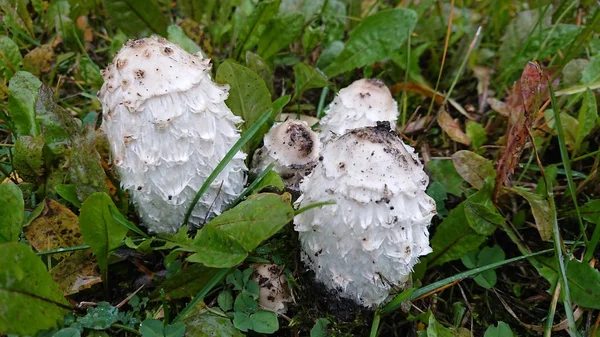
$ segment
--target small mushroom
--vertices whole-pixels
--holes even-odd
[[[182,224],[186,211],[199,188],[240,136],[237,125],[243,122],[241,118],[234,115],[224,102],[228,95],[228,87],[216,85],[210,78],[210,60],[188,53],[180,47],[162,38],[152,37],[128,41],[115,56],[113,61],[102,73],[105,81],[99,93],[103,108],[103,130],[107,135],[114,163],[120,176],[122,187],[129,191],[143,223],[152,232],[175,232]],[[192,213],[191,223],[200,224],[218,214],[241,193],[246,180],[245,154],[239,151],[197,204]]]
[[[280,267],[275,264],[254,264],[252,266],[255,271],[252,277],[254,281],[256,281],[260,288],[259,293],[258,304],[266,310],[270,310],[279,314],[284,314],[287,310],[287,303],[292,302],[292,298],[289,290],[285,276]]]
[[[425,192],[429,180],[413,148],[405,144],[390,128],[389,122],[381,122],[375,127],[367,127],[355,129],[325,144],[321,154],[322,158],[311,174],[301,185],[300,207],[333,199],[335,204],[307,210],[295,217],[294,223],[301,242],[303,262],[315,272],[317,281],[322,282],[329,290],[339,290],[340,295],[366,307],[379,306],[388,296],[390,289],[397,287],[402,288],[409,280],[409,276],[419,257],[430,253],[428,227],[435,212],[435,202]]]
[[[255,174],[260,174],[270,163],[275,162],[274,171],[278,173],[283,179],[287,187],[293,190],[297,190],[301,180],[310,173],[318,161],[319,155],[319,140],[318,136],[305,121],[289,119],[287,121],[275,124],[264,137],[264,146],[256,151],[253,158],[253,167],[251,172]]]
[[[330,140],[332,136],[336,135],[340,136],[352,129],[369,126],[375,126],[378,121],[389,121],[391,126],[395,126],[398,116],[397,102],[393,99],[390,91],[381,80],[375,79],[361,79],[354,82],[349,86],[340,90],[338,94],[330,104],[327,109],[326,114],[320,121],[321,131],[321,141],[324,143]]]

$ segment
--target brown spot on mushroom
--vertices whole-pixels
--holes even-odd
[[[382,80],[378,79],[366,79],[366,82],[376,87],[381,88],[385,86],[385,84]]]
[[[152,54],[151,55],[151,51],[147,49],[148,50],[145,50],[143,54],[145,58],[150,58]]]
[[[126,80],[122,80],[121,82],[121,86],[123,89],[128,87],[129,86],[129,82]]]
[[[290,124],[286,130],[286,132],[289,136],[290,141],[289,145],[294,147],[298,153],[299,157],[306,157],[310,155],[313,151],[314,143],[310,132],[305,127],[300,124]]]
[[[411,247],[409,246],[407,246],[405,250],[406,254],[410,254],[411,252]]]
[[[116,68],[120,70],[126,66],[128,62],[127,59],[118,59],[116,62]]]
[[[145,71],[141,69],[136,69],[135,71],[134,69],[134,74],[136,79],[143,79],[145,76]]]
[[[165,46],[162,50],[163,54],[167,55],[167,56],[173,53],[174,52],[172,48]]]

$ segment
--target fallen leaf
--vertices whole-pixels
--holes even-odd
[[[443,106],[442,106],[439,111],[437,120],[439,125],[442,129],[451,139],[455,141],[466,145],[470,145],[471,141],[469,138],[461,128],[459,124],[451,117]]]
[[[553,224],[552,212],[548,200],[542,196],[538,194],[527,191],[521,188],[511,188],[510,191],[519,195],[525,199],[529,204],[539,233],[542,240],[548,240],[551,238],[553,230],[552,224]]]
[[[471,151],[461,150],[452,155],[452,160],[457,171],[461,177],[475,188],[480,190],[485,184],[485,178],[494,178],[496,174],[493,165],[491,161]]]
[[[52,277],[65,296],[77,293],[81,291],[89,288],[96,284],[103,282],[97,270],[98,266],[96,261],[93,257],[90,250],[89,250],[76,251],[53,267],[50,271]]]

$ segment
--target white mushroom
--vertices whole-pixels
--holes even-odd
[[[340,90],[338,94],[327,108],[326,115],[320,120],[321,134],[321,141],[324,143],[330,140],[332,136],[336,135],[340,136],[352,129],[369,126],[375,126],[378,121],[389,121],[391,126],[394,127],[398,117],[398,110],[396,101],[393,98],[390,91],[381,80],[375,79],[361,79],[354,82],[349,86]]]
[[[257,174],[261,173],[270,163],[275,162],[274,171],[278,173],[284,180],[287,187],[293,190],[297,190],[301,180],[310,173],[316,164],[319,156],[319,141],[318,136],[305,121],[289,119],[287,121],[275,124],[264,137],[264,146],[256,151],[253,158],[252,173]]]
[[[185,213],[199,188],[240,136],[236,125],[244,121],[232,113],[224,102],[228,95],[228,87],[215,85],[210,78],[210,60],[188,53],[178,46],[162,38],[152,37],[127,42],[103,72],[105,82],[98,95],[103,105],[103,129],[109,140],[114,163],[118,170],[123,188],[129,191],[143,223],[152,232],[175,232],[182,224]],[[191,219],[191,223],[200,224],[217,214],[242,191],[246,178],[245,153],[239,152],[214,182],[195,207]]]
[[[259,293],[258,304],[266,310],[269,310],[283,315],[287,310],[287,303],[292,302],[292,298],[289,290],[285,276],[280,267],[275,264],[255,264],[251,266],[255,269],[255,271],[252,277],[254,281],[256,281],[260,288]]]
[[[351,299],[364,306],[371,307],[381,304],[387,297],[391,288],[396,286],[403,287],[419,257],[430,253],[428,227],[435,212],[435,202],[425,192],[429,180],[413,148],[404,144],[400,138],[390,130],[389,122],[382,122],[376,127],[368,127],[356,129],[325,144],[321,154],[322,158],[311,174],[301,185],[300,207],[333,199],[336,204],[308,210],[294,218],[295,228],[299,233],[302,249],[302,261],[316,273],[316,279],[331,290],[339,290],[340,296]]]

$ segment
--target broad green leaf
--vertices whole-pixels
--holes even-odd
[[[63,297],[56,284],[52,279],[41,259],[26,245],[17,242],[0,244],[0,303],[2,303],[2,310],[0,310],[0,331],[7,334],[32,335],[41,330],[56,327],[58,323],[63,321],[63,316],[69,312],[69,304]]]
[[[29,0],[0,0],[0,12],[3,12],[3,16],[2,20],[4,21],[5,27],[12,27],[15,29],[22,27],[30,36],[34,36],[33,27],[33,22],[29,14],[28,7]]]
[[[75,186],[78,199],[82,201],[95,192],[103,192],[108,193],[108,189],[106,185],[106,175],[101,165],[101,159],[95,147],[96,137],[93,126],[89,126],[85,133],[81,135],[73,135],[72,146],[69,158],[70,162],[69,169],[69,179]]]
[[[299,1],[297,0],[282,0],[280,8],[281,13],[298,13],[302,14],[305,20],[305,24],[312,20],[318,15],[320,10],[322,9],[323,5],[326,0]]]
[[[245,332],[252,329],[253,325],[253,324],[248,314],[241,312],[234,312],[234,316],[233,323],[235,327],[236,328],[241,331]]]
[[[505,260],[505,254],[500,246],[494,246],[492,247],[485,247],[478,253],[477,258],[476,267],[481,267],[498,262]],[[491,289],[496,285],[497,277],[495,270],[487,270],[475,276],[474,279],[478,284],[487,289]]]
[[[260,38],[265,31],[270,21],[278,12],[281,0],[265,0],[260,2],[244,23],[239,34],[235,51],[236,59],[240,59],[244,52],[251,49],[258,44]]]
[[[89,308],[86,315],[78,319],[77,322],[82,326],[89,329],[99,330],[103,330],[108,328],[114,323],[118,321],[118,308],[110,305],[109,303],[104,301],[99,303],[96,307]]]
[[[6,242],[14,242],[18,241],[24,219],[24,203],[22,191],[12,182],[0,183],[0,244]]]
[[[281,50],[285,48],[300,37],[304,24],[304,18],[302,14],[295,12],[290,13],[281,13],[272,20],[265,32],[261,36],[257,48],[257,52],[263,59],[268,59],[277,54]]]
[[[587,84],[592,83],[600,80],[600,54],[595,56],[591,57],[589,63],[584,69],[581,76],[581,84]]]
[[[203,55],[200,47],[191,39],[186,35],[182,28],[176,25],[170,25],[167,29],[168,36],[168,40],[177,44],[181,46],[185,50],[189,53],[194,54],[199,52]]]
[[[208,22],[211,18],[213,11],[218,0],[178,0],[177,4],[185,17],[193,20],[198,23],[204,23]]]
[[[327,87],[329,83],[326,77],[323,73],[316,69],[303,63],[298,63],[292,68],[294,69],[295,83],[295,91],[294,98],[296,99],[300,98],[305,91],[309,89]]]
[[[15,170],[24,181],[34,183],[39,183],[44,174],[45,169],[44,164],[43,151],[45,144],[44,140],[42,136],[21,136],[16,139],[14,150],[13,167]]]
[[[248,291],[242,291],[235,299],[233,307],[235,312],[241,312],[249,314],[256,312],[258,309],[258,305],[255,299],[251,295]]]
[[[140,325],[139,330],[143,337],[164,337],[164,326],[162,322],[156,319],[145,319]]]
[[[455,336],[450,329],[449,329],[445,327],[440,323],[436,320],[433,314],[429,315],[429,320],[427,330],[427,337],[453,337]]]
[[[78,208],[82,207],[81,206],[81,202],[77,197],[76,186],[72,184],[60,184],[55,186],[55,189],[58,194],[63,198]]]
[[[343,51],[333,62],[324,69],[324,73],[330,78],[357,68],[365,66],[388,57],[399,49],[412,31],[414,29],[417,19],[416,13],[412,10],[401,8],[396,8],[379,12],[370,16],[365,19],[352,31]]]
[[[230,319],[213,314],[205,311],[198,310],[186,317],[181,321],[186,324],[186,335],[192,337],[243,337],[244,335],[237,329],[233,325]]]
[[[36,95],[37,99],[35,105],[36,121],[39,127],[43,129],[43,136],[47,147],[53,154],[60,155],[64,155],[69,149],[72,138],[78,136],[81,129],[76,119],[68,112],[63,108],[57,105],[54,99],[52,89],[46,85],[42,85]]]
[[[132,37],[137,36],[147,29],[154,33],[162,36],[166,36],[168,23],[167,18],[162,12],[157,0],[102,0],[103,7],[107,13],[108,17],[115,26],[122,29],[125,33]]]
[[[541,195],[529,192],[521,188],[511,188],[510,190],[526,199],[530,206],[532,214],[534,218],[536,226],[542,240],[548,240],[551,238],[553,230],[553,219],[549,201]]]
[[[150,298],[155,299],[160,298],[160,293],[159,289],[163,289],[167,297],[171,299],[175,299],[193,296],[199,292],[213,277],[220,269],[209,268],[200,264],[192,264],[171,276],[159,286],[159,288],[150,294]]]
[[[459,197],[462,196],[464,187],[464,181],[457,171],[452,161],[441,159],[433,159],[427,163],[426,167],[430,177],[432,178],[432,181],[436,181],[443,185],[447,193],[452,194]]]
[[[227,268],[232,267],[242,262],[248,255],[244,247],[229,235],[209,223],[204,226],[199,232],[194,241],[196,253],[188,257],[187,261],[201,263],[208,267],[221,268]]]
[[[324,337],[328,336],[327,333],[327,327],[330,323],[330,321],[326,318],[318,318],[310,332],[310,337]]]
[[[253,326],[252,330],[257,331],[255,332],[269,334],[276,332],[279,328],[278,318],[276,313],[269,311],[261,310],[249,316],[252,322]]]
[[[6,36],[0,36],[0,72],[4,77],[6,79],[10,79],[15,72],[19,70],[22,64],[22,56],[17,45],[13,41],[13,40]]]
[[[588,88],[583,98],[581,107],[579,111],[578,118],[578,128],[576,137],[576,141],[574,150],[575,154],[580,148],[582,142],[591,132],[595,127],[598,120],[598,108],[595,96],[593,92]]]
[[[271,95],[275,95],[274,86],[273,72],[271,68],[263,58],[257,54],[247,51],[245,59],[247,67],[256,73],[259,77],[263,79],[268,88]]]
[[[220,293],[219,294],[217,298],[217,302],[220,308],[225,312],[230,311],[233,307],[233,296],[230,290],[225,290]]]
[[[263,189],[270,186],[274,187],[281,191],[283,190],[285,186],[283,181],[281,177],[274,171],[271,170],[257,185],[253,190],[252,193],[257,193],[261,191]]]
[[[565,143],[570,147],[575,147],[579,127],[579,123],[577,119],[565,112],[560,112],[560,119],[562,127],[564,131],[564,135]],[[545,119],[549,128],[551,129],[553,134],[556,136],[555,115],[552,109],[548,109],[544,111]]]
[[[333,62],[341,53],[344,49],[344,43],[341,41],[334,41],[324,48],[316,62],[316,68],[323,69]]]
[[[108,264],[108,259],[114,249],[119,247],[128,230],[112,217],[109,207],[116,207],[110,197],[106,193],[98,192],[91,195],[84,201],[80,210],[79,223],[84,242],[90,246],[98,261],[98,264],[103,275],[106,275]]]
[[[505,219],[500,215],[492,203],[488,200],[484,203],[480,203],[465,201],[464,210],[467,221],[470,227],[479,234],[484,235],[490,235],[495,231],[496,227],[504,223]]]
[[[595,199],[588,202],[580,207],[580,212],[583,218],[591,223],[596,223],[600,222],[600,199]],[[572,215],[575,215],[574,211]]]
[[[78,77],[82,79],[85,83],[87,85],[96,90],[99,90],[104,82],[104,80],[101,74],[99,66],[94,63],[88,55],[79,57],[78,72]]]
[[[52,337],[80,337],[81,335],[80,331],[75,328],[65,328],[58,331],[54,334],[53,333]]]
[[[448,211],[445,206],[445,202],[448,198],[448,196],[445,188],[438,180],[433,182],[428,185],[426,193],[435,200],[436,206],[436,215],[443,219],[448,215]]]
[[[562,75],[561,82],[567,87],[576,85],[580,83],[584,69],[588,66],[589,62],[587,59],[573,59],[564,66],[562,70]]]
[[[427,258],[429,268],[438,265],[460,258],[470,251],[477,249],[485,240],[488,236],[479,234],[471,227],[465,214],[465,205],[468,203],[485,203],[490,201],[490,192],[486,189],[482,189],[454,208],[438,227],[431,241],[433,251]]]
[[[51,1],[46,12],[46,25],[48,29],[53,28],[63,39],[69,48],[76,49],[78,48],[77,39],[81,39],[82,35],[80,30],[76,26],[70,17],[70,4],[68,0],[55,0]]]
[[[487,135],[484,127],[479,123],[470,121],[466,123],[466,132],[467,136],[471,139],[473,149],[477,149],[483,145],[487,142]]]
[[[186,327],[184,323],[178,322],[180,323],[168,324],[166,325],[164,329],[164,337],[185,337]]]
[[[485,184],[485,180],[489,178],[493,179],[496,175],[493,163],[489,160],[471,151],[462,150],[452,154],[452,161],[459,175],[472,186],[477,189],[481,189]]]
[[[40,128],[35,119],[36,115],[35,106],[38,95],[38,91],[42,84],[38,78],[27,72],[19,71],[10,79],[9,86],[8,111],[16,129],[18,135],[23,135],[36,136],[40,135]]]
[[[232,209],[227,211],[213,219],[208,225],[213,226],[227,233],[244,247],[248,251],[252,251],[261,243],[279,231],[282,227],[293,219],[294,215],[294,211],[290,204],[289,194],[280,195],[268,193],[253,195]]]
[[[228,60],[222,63],[217,70],[216,77],[216,82],[230,85],[229,96],[226,103],[233,113],[241,117],[244,121],[243,130],[249,128],[267,109],[271,108],[271,96],[265,83],[258,75],[248,68]],[[248,147],[251,149],[255,148],[262,141],[262,137],[268,130],[268,125],[265,125],[249,143]]]
[[[501,321],[499,321],[496,327],[492,325],[487,328],[484,334],[484,337],[512,337],[514,336],[512,331],[509,325]]]
[[[575,304],[587,308],[600,309],[600,272],[586,263],[573,259],[568,262],[567,267],[567,275],[569,282],[569,288],[572,299]]]

